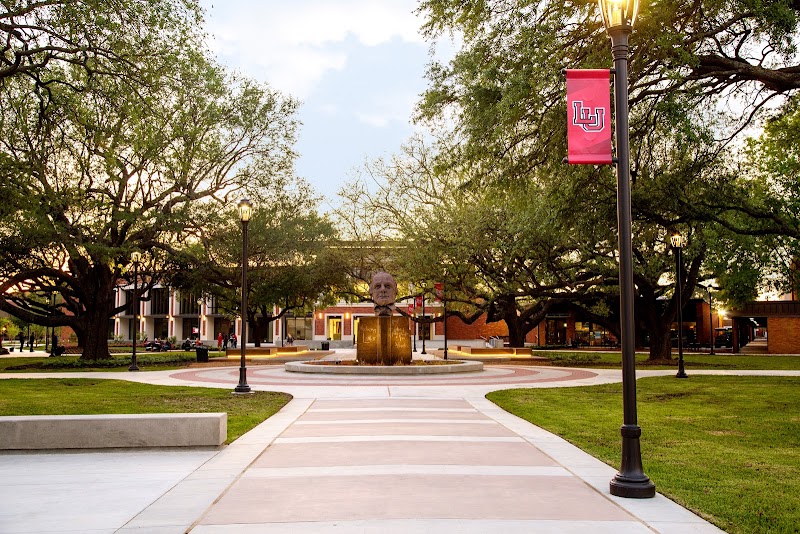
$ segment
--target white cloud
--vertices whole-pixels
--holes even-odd
[[[212,0],[204,0],[203,4],[206,8],[209,33],[213,35],[210,45],[223,61],[302,99],[308,96],[328,71],[344,69],[348,62],[344,44],[349,38],[366,47],[376,46],[396,39],[409,43],[423,45],[424,41],[418,32],[420,21],[413,12],[416,6],[415,0],[296,0],[289,2],[282,0],[218,0],[212,5]]]
[[[409,118],[417,98],[416,94],[411,92],[407,93],[394,92],[393,94],[381,94],[380,96],[374,97],[368,102],[363,105],[361,110],[355,112],[355,115],[359,121],[370,126],[383,128],[388,126],[393,122],[405,125],[409,125]]]

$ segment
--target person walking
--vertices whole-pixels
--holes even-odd
[[[217,340],[218,345],[217,346],[219,351],[222,347],[223,339],[223,335],[221,331],[218,335]]]

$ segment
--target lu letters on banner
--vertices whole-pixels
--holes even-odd
[[[567,114],[568,156],[567,160],[569,164],[612,164],[610,92],[610,71],[606,69],[566,69],[567,87]]]

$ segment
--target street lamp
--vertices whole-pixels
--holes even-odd
[[[677,301],[678,339],[679,361],[679,368],[675,378],[688,378],[684,368],[683,349],[682,336],[683,338],[682,317],[682,287],[681,282],[682,260],[682,235],[676,234],[671,237],[671,243],[675,254],[676,266],[676,287]]]
[[[709,324],[710,346],[710,356],[715,354],[714,348],[715,342],[713,318],[713,303],[711,290],[712,288],[712,283],[709,281],[708,285],[703,285],[704,289],[707,291],[709,300]]]
[[[422,330],[421,341],[422,339],[422,349],[421,354],[426,356],[426,343],[425,345],[426,337],[426,331],[428,336],[430,332],[430,324],[425,322],[425,294],[423,289],[422,298],[422,315],[423,325],[425,325]]]
[[[137,251],[131,252],[131,259],[134,269],[134,280],[133,303],[133,332],[132,355],[131,365],[129,367],[129,371],[138,371],[139,369],[137,365],[137,348],[138,326],[138,281],[138,266],[142,259],[142,254]]]
[[[413,345],[413,352],[417,352],[417,344],[418,324],[414,317],[412,317],[412,321],[414,326]],[[416,316],[416,303],[414,293],[415,288],[413,283],[409,283],[409,296],[410,294],[414,306],[413,308],[414,312],[414,316]]]
[[[201,335],[202,329],[202,318],[203,312],[202,307],[203,301],[202,297],[197,299],[198,309],[198,343],[202,343]]]
[[[444,282],[442,286],[441,298],[443,306],[443,314],[444,326],[443,330],[444,338],[443,359],[448,361],[448,347],[447,324],[447,301],[445,297],[444,288]]]
[[[248,261],[247,248],[248,240],[247,227],[252,215],[252,206],[249,199],[245,198],[238,203],[238,211],[242,226],[242,271],[241,294],[241,326],[240,364],[239,381],[233,392],[238,393],[250,393],[251,389],[246,380],[246,372],[245,349],[247,341],[247,271]]]
[[[629,137],[628,108],[628,41],[638,10],[638,0],[597,0],[607,33],[610,38],[615,71],[614,80],[617,158],[616,162],[617,178],[617,194],[620,301],[620,325],[622,358],[623,402],[622,448],[621,469],[610,483],[610,493],[615,496],[635,498],[649,498],[655,496],[655,486],[643,471],[639,438],[642,433],[637,421],[635,362],[634,285],[633,285]]]

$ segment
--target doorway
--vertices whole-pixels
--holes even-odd
[[[546,345],[566,345],[567,335],[567,323],[566,318],[548,318],[546,321]]]
[[[342,336],[342,316],[328,316],[327,326],[328,338],[331,340],[337,341],[341,340]]]

